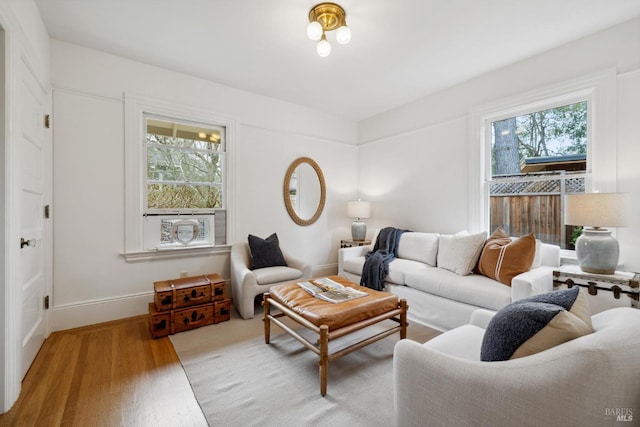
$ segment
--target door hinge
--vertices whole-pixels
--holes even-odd
[[[44,124],[46,129],[50,128],[50,114],[46,114],[44,120]]]
[[[48,295],[44,297],[44,307],[45,309],[49,309],[49,305],[50,305],[49,301],[49,297]]]
[[[44,218],[49,219],[50,217],[50,205],[46,205],[45,207],[44,205]]]

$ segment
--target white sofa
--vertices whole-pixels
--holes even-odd
[[[398,427],[421,426],[599,426],[639,425],[640,405],[640,310],[628,307],[611,309],[591,316],[594,332],[534,354],[511,360],[492,362],[480,362],[481,347],[486,327],[491,315],[482,310],[473,313],[471,323],[444,333],[423,344],[401,339],[395,346],[393,359],[395,420]]]
[[[407,300],[409,306],[408,319],[439,330],[448,330],[468,323],[471,313],[480,308],[497,311],[511,302],[536,294],[553,290],[552,270],[560,265],[560,247],[538,242],[536,246],[536,255],[531,270],[513,277],[510,287],[480,274],[459,275],[454,272],[437,266],[440,233],[404,232],[399,240],[398,255],[389,265],[389,272],[385,280],[387,290]],[[372,245],[339,249],[339,275],[355,283],[360,283],[366,253],[372,250],[375,236]]]

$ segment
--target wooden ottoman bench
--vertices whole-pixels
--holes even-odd
[[[398,332],[401,339],[406,338],[407,319],[406,321],[407,306],[406,301],[388,292],[382,292],[359,286],[338,276],[332,276],[328,278],[348,287],[353,287],[369,295],[338,303],[331,303],[315,297],[299,286],[296,282],[272,287],[263,297],[264,313],[265,343],[270,344],[270,323],[273,322],[319,356],[320,391],[322,396],[326,395],[329,362]],[[329,341],[349,334],[388,319],[395,320],[398,324],[366,338],[334,353],[329,353]],[[283,315],[319,335],[317,343],[313,343],[279,320]],[[271,307],[279,309],[281,313],[271,314]]]

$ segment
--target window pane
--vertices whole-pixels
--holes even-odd
[[[508,175],[547,170],[586,170],[587,126],[587,106],[586,101],[572,104],[514,117],[492,123],[493,138],[492,145],[492,176]]]
[[[222,196],[220,187],[214,187],[190,184],[164,184],[152,183],[147,185],[148,195],[148,209],[210,209],[222,207]]]
[[[494,230],[500,226],[511,236],[520,236],[533,232],[537,238],[543,242],[562,246],[564,248],[570,247],[570,237],[574,227],[564,225],[563,194],[584,192],[584,177],[565,178],[559,179],[548,176],[549,180],[535,180],[524,178],[520,180],[507,182],[498,180],[490,182],[490,229]]]
[[[147,153],[148,160],[147,165],[148,172],[147,175],[149,180],[166,181],[175,181],[221,183],[222,173],[221,155],[208,152],[202,152],[184,151],[173,148],[158,146],[148,146]]]
[[[223,208],[222,202],[224,147],[225,149],[224,128],[212,126],[208,127],[147,118],[146,122],[147,168],[147,209],[167,209],[188,211],[194,209],[208,209]]]
[[[565,194],[584,192],[584,176],[587,160],[587,102],[580,102],[492,122],[492,139],[491,156],[492,178],[489,184],[490,204],[490,226],[492,231],[501,226],[510,236],[519,236],[533,232],[541,241],[572,249],[571,238],[574,227],[564,225],[563,198]],[[583,174],[579,177],[571,177],[572,174]]]

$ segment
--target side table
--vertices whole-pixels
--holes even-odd
[[[592,314],[611,308],[618,307],[629,307],[640,308],[639,302],[640,296],[640,273],[617,271],[611,275],[587,273],[582,271],[578,265],[564,265],[553,271],[553,279],[554,289],[570,288],[574,286],[578,286],[586,288],[590,296],[589,301]]]
[[[341,240],[341,248],[346,248],[353,247],[370,245],[371,244],[371,240],[359,240],[361,241],[355,240]]]

